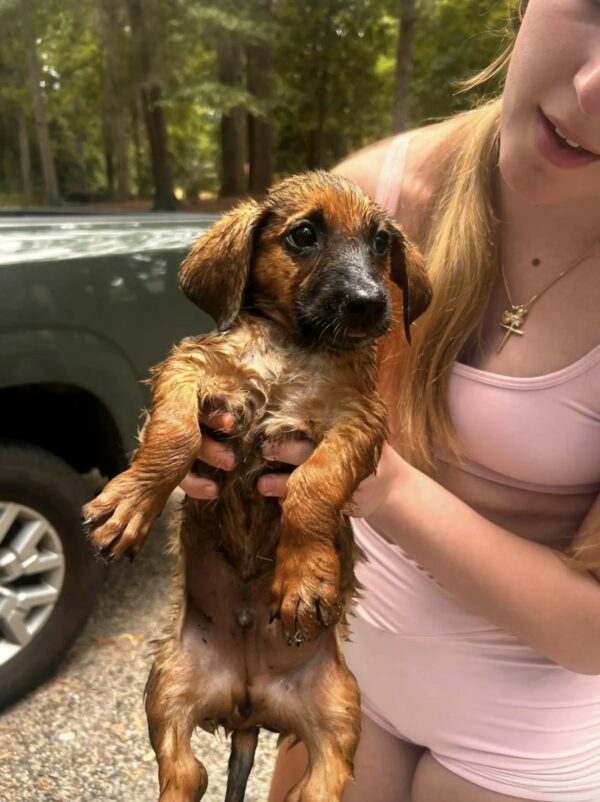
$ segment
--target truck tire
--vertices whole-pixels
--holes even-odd
[[[15,443],[0,443],[0,709],[15,701],[39,683],[54,670],[87,619],[100,588],[105,570],[96,560],[84,536],[80,522],[81,506],[92,495],[81,476],[65,462],[53,454],[35,446]]]

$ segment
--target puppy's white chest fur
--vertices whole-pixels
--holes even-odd
[[[356,364],[365,359],[366,354],[358,352],[354,359],[314,349],[304,349],[293,342],[288,334],[271,321],[260,319],[246,319],[237,331],[229,334],[231,345],[237,350],[240,388],[245,388],[248,399],[254,398],[253,424],[263,436],[280,436],[282,432],[303,431],[309,437],[319,440],[338,415],[341,406],[365,393],[364,373],[356,370]]]

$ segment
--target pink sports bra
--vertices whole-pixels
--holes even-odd
[[[540,492],[563,494],[600,493],[600,344],[585,355],[565,368],[546,375],[531,377],[502,376],[457,362],[453,365],[449,388],[450,412],[465,455],[459,460],[439,449],[435,452],[438,459],[457,465],[465,471],[498,483]],[[393,138],[388,148],[381,170],[374,199],[394,217],[397,211],[410,136]]]

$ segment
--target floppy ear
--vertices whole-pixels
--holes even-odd
[[[432,289],[425,268],[423,258],[418,248],[406,238],[399,228],[391,225],[391,279],[402,289],[403,297],[403,314],[405,335],[410,345],[410,324],[426,311],[432,297]]]
[[[179,269],[179,284],[186,296],[213,318],[220,332],[231,327],[240,310],[248,280],[255,239],[258,231],[262,208],[256,201],[249,201],[241,204],[225,215],[200,237]]]

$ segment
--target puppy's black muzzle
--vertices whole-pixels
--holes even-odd
[[[344,327],[349,333],[369,335],[372,331],[378,331],[387,311],[388,303],[387,294],[384,287],[373,284],[357,288],[347,296],[340,310]]]
[[[386,332],[391,322],[391,309],[387,291],[382,281],[337,282],[311,298],[299,299],[298,308],[298,320],[303,339],[311,345],[318,345],[334,350],[348,350],[366,345]]]

